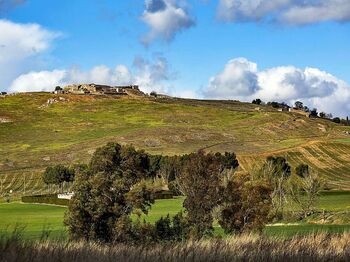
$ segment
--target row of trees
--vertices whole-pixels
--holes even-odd
[[[282,219],[285,213],[287,207],[291,207],[292,202],[301,209],[304,217],[315,212],[318,198],[321,191],[325,185],[325,181],[318,176],[318,174],[310,170],[309,165],[301,164],[295,169],[295,175],[292,175],[292,169],[284,157],[268,157],[263,167],[256,172],[254,172],[258,177],[258,178],[267,180],[272,187],[272,193],[271,195],[273,210],[272,216],[276,219]]]
[[[59,186],[61,192],[63,192],[63,187],[64,183],[71,183],[74,181],[75,173],[75,168],[71,168],[61,165],[55,165],[57,166],[47,167],[46,169],[42,176],[43,181],[50,187],[53,185]]]
[[[267,221],[268,214],[272,205],[270,197],[271,190],[268,184],[252,181],[248,175],[234,176],[234,170],[239,166],[235,154],[206,154],[202,151],[184,156],[163,159],[158,156],[151,156],[130,146],[123,146],[114,143],[110,143],[95,152],[87,168],[77,173],[73,189],[75,194],[70,204],[65,220],[72,238],[77,239],[95,240],[107,242],[117,242],[149,240],[154,241],[167,239],[176,240],[192,237],[199,238],[213,233],[214,212],[216,213],[220,224],[226,232],[241,232],[251,229],[261,230]],[[180,213],[170,220],[170,217],[162,218],[153,225],[140,221],[133,223],[130,216],[134,213],[147,214],[154,201],[153,190],[146,181],[155,178],[158,174],[163,174],[177,183],[179,189],[185,196],[184,204],[185,214]]]
[[[314,206],[321,185],[316,178],[312,175],[307,166],[298,166],[297,173],[291,180],[291,168],[283,158],[268,158],[265,164],[253,174],[234,172],[239,165],[234,153],[217,154],[207,154],[201,151],[187,155],[170,157],[152,156],[131,146],[123,146],[114,143],[110,143],[95,152],[88,166],[76,173],[73,189],[75,194],[66,213],[65,222],[72,238],[107,242],[176,241],[189,238],[199,238],[213,234],[213,221],[217,220],[226,233],[240,233],[254,230],[261,231],[266,224],[279,214],[283,214],[286,203],[290,199],[301,206],[306,210],[311,210]],[[154,190],[148,181],[154,179],[159,176],[174,186],[177,191],[185,196],[184,205],[185,213],[180,212],[172,218],[168,216],[157,221],[154,225],[139,220],[142,213],[147,214],[154,201]],[[136,222],[131,220],[131,215],[136,213],[140,216]]]
[[[317,108],[312,109],[305,105],[304,104],[304,103],[300,101],[296,101],[294,104],[294,108],[309,113],[311,117],[319,117],[325,119],[331,120],[336,123],[346,125],[350,125],[350,123],[349,118],[343,119],[338,117],[334,117],[331,113],[322,112],[318,112]],[[272,102],[268,102],[267,105],[270,106],[274,108],[281,108],[290,107],[284,102],[278,102],[274,101]],[[252,104],[260,105],[265,103],[260,99],[253,99]]]

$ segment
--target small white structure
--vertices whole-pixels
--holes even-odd
[[[65,194],[60,194],[56,195],[58,196],[58,199],[66,199],[71,200],[71,199],[74,195],[74,193],[63,193]]]

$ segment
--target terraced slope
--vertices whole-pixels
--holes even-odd
[[[211,151],[234,151],[239,155],[243,168],[248,170],[256,161],[260,161],[270,154],[285,154],[294,166],[300,162],[307,162],[323,175],[329,178],[333,187],[350,188],[349,170],[350,166],[349,158],[350,150],[349,137],[343,133],[349,129],[325,120],[310,119],[297,114],[277,112],[271,108],[232,101],[205,101],[178,99],[118,98],[99,96],[55,95],[44,93],[31,93],[0,98],[0,192],[11,190],[18,192],[31,190],[37,192],[44,188],[38,174],[47,166],[58,163],[75,163],[88,161],[95,149],[109,141],[116,141],[122,143],[130,143],[151,153],[172,154],[188,153],[202,148]]]
[[[273,152],[267,152],[263,154],[244,155],[240,155],[239,158],[241,165],[247,171],[254,169],[254,165],[263,162],[268,155],[284,156],[294,168],[301,163],[306,163],[315,171],[327,179],[329,186],[337,188],[350,189],[350,143],[315,141],[314,141],[301,146]]]

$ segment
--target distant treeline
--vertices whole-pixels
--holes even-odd
[[[317,117],[325,119],[331,120],[336,123],[344,125],[350,125],[350,122],[348,117],[345,119],[337,117],[332,117],[334,116],[330,113],[322,112],[318,112],[317,108],[310,108],[300,101],[296,101],[293,107],[294,109],[303,111],[307,113],[310,113],[310,117]],[[288,104],[284,102],[279,102],[273,101],[271,102],[267,102],[266,105],[270,106],[274,108],[292,108]],[[261,99],[254,99],[252,102],[253,104],[260,105],[265,104]]]

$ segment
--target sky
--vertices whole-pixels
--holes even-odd
[[[247,101],[259,98],[265,101],[282,101],[292,104],[299,99],[311,108],[344,117],[350,114],[350,0],[119,0],[0,0],[0,91],[15,92],[50,91],[57,85],[63,86],[74,83],[92,83],[116,85],[137,84],[145,92],[155,91],[181,97],[212,99],[232,99]]]

